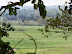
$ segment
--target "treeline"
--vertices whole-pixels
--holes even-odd
[[[46,17],[45,19],[40,18],[36,21],[31,21],[25,20],[25,21],[21,23],[21,25],[28,26],[42,26],[46,24],[47,24],[47,20],[51,18],[50,17]]]
[[[40,18],[36,21],[32,20],[25,20],[23,23],[22,20],[18,19],[19,20],[9,20],[6,18],[4,18],[0,17],[0,24],[3,23],[9,23],[14,25],[18,25],[27,26],[42,26],[46,24],[47,24],[47,20],[51,18],[52,17],[47,17],[44,19]]]
[[[6,11],[6,13],[4,13],[2,17],[0,17],[0,22],[8,22],[12,24],[20,24],[20,25],[43,25],[46,24],[46,21],[42,19],[41,18],[39,14],[39,11],[38,10],[34,10],[34,9],[22,9],[22,10],[19,10],[17,11],[17,16],[12,15],[11,16],[8,14],[8,11]],[[50,18],[50,17],[56,17],[57,16],[58,10],[55,9],[47,9],[47,18]],[[45,21],[45,22],[44,21]],[[44,22],[44,23],[43,22]]]

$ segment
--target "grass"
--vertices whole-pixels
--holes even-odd
[[[16,47],[17,49],[15,54],[26,54],[28,52],[34,52],[34,45],[33,41],[31,41],[29,37],[24,34],[25,33],[29,34],[30,35],[36,40],[38,48],[37,50],[37,54],[45,54],[43,53],[48,54],[66,54],[66,53],[70,54],[71,53],[72,54],[72,50],[71,52],[72,48],[72,35],[70,34],[68,35],[70,35],[67,40],[63,39],[63,37],[60,37],[64,35],[60,33],[61,34],[53,33],[54,34],[48,37],[49,38],[44,37],[40,31],[37,30],[40,28],[44,28],[44,26],[12,26],[17,30],[13,32],[11,31],[8,32],[10,36],[8,37],[3,37],[3,40],[7,42],[10,42],[10,44],[13,48],[17,42],[23,38],[22,42],[17,45]],[[52,32],[48,33],[49,34]]]

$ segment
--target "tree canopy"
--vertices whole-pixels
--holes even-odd
[[[62,13],[61,16],[58,12],[56,17],[53,17],[47,20],[47,24],[46,24],[44,29],[40,29],[38,30],[42,32],[42,34],[49,32],[64,33],[62,34],[66,35],[62,37],[66,39],[64,40],[67,40],[67,36],[69,36],[65,34],[70,33],[71,33],[72,29],[72,4],[71,6],[72,1],[72,0],[71,1],[71,3],[68,4],[70,4],[69,9],[67,5],[66,6],[67,2],[64,3],[66,3],[64,7],[64,9],[62,9],[59,5],[59,9]],[[58,29],[57,28],[62,30],[63,31],[55,30],[57,31],[53,31],[49,30],[50,27],[54,29]]]

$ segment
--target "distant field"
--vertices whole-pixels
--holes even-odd
[[[63,34],[52,33],[54,34],[48,37],[49,38],[44,37],[40,31],[37,30],[40,28],[44,28],[44,26],[12,26],[17,30],[13,32],[11,30],[9,33],[10,36],[6,38],[7,37],[3,37],[3,40],[7,42],[7,41],[11,43],[10,44],[12,47],[15,46],[16,43],[23,38],[24,38],[23,41],[16,46],[17,50],[16,49],[16,54],[26,54],[28,52],[34,52],[34,45],[33,41],[29,40],[30,38],[23,33],[26,33],[32,36],[32,38],[33,36],[35,40],[36,40],[38,48],[37,50],[37,54],[42,54],[46,53],[44,54],[64,54],[69,53],[67,54],[72,54],[72,34],[68,34],[70,35],[67,40],[63,39],[63,37],[61,37]],[[49,32],[49,34],[50,34],[50,33]],[[43,52],[44,52],[44,53],[43,53]]]

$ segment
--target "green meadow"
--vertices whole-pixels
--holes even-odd
[[[9,37],[3,37],[2,39],[6,42],[10,42],[10,44],[13,48],[22,38],[23,40],[15,47],[16,49],[15,53],[16,52],[15,54],[27,54],[29,52],[34,52],[35,48],[34,50],[35,47],[33,41],[31,40],[30,39],[26,34],[25,36],[25,33],[32,36],[36,41],[37,45],[37,54],[72,54],[72,34],[68,34],[70,35],[68,37],[66,41],[63,37],[63,34],[61,33],[57,34],[59,33],[52,32],[46,33],[49,35],[48,38],[44,37],[40,31],[37,30],[40,28],[44,28],[44,26],[12,26],[17,30],[13,31],[9,31],[8,34],[9,32]],[[53,35],[50,35],[51,34]]]

